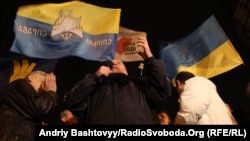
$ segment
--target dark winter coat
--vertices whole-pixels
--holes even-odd
[[[34,139],[35,125],[41,123],[41,118],[57,105],[58,97],[56,93],[51,91],[47,92],[48,93],[37,94],[35,90],[27,80],[23,79],[18,79],[11,83],[1,91],[0,96],[0,116],[1,114],[0,123],[0,141],[33,141]]]
[[[167,76],[167,72],[166,67],[162,61],[155,58],[150,58],[145,62],[147,66],[148,78],[133,78],[123,74],[118,73],[110,74],[107,78],[100,82],[100,78],[93,74],[86,74],[83,80],[78,82],[70,91],[66,93],[64,101],[67,108],[77,115],[81,117],[87,117],[87,124],[150,124],[154,124],[151,110],[155,107],[161,102],[165,100],[171,93],[171,87],[170,82]]]

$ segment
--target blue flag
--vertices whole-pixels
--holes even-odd
[[[189,71],[197,75],[205,77],[210,78],[228,71],[244,63],[243,61],[238,53],[235,49],[231,42],[226,35],[214,16],[209,17],[204,23],[193,32],[185,37],[181,39],[167,45],[160,50],[160,57],[164,62],[167,66],[170,79],[173,79],[178,72],[183,71]]]
[[[16,56],[14,57],[0,58],[0,89],[7,85],[9,83],[19,78],[23,78],[30,72],[34,70],[40,70],[49,73],[54,72],[56,68],[58,60],[56,59],[52,60],[42,59],[31,58],[23,56]]]
[[[10,51],[31,57],[43,59],[56,59],[68,56],[75,56],[89,60],[106,60],[113,59],[115,55],[117,38],[118,36],[120,17],[120,13],[121,9],[107,8],[93,5],[79,1],[69,1],[71,2],[59,3],[55,3],[37,4],[20,6],[17,12],[14,25],[15,39],[11,47]]]

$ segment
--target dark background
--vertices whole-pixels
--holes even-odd
[[[120,25],[134,30],[146,32],[149,44],[154,55],[158,58],[159,48],[159,43],[162,41],[174,41],[186,36],[193,31],[212,15],[216,15],[215,16],[234,46],[241,56],[244,62],[244,64],[232,70],[212,78],[211,79],[216,85],[219,93],[225,102],[229,104],[232,109],[235,116],[240,124],[250,124],[250,96],[246,95],[245,90],[247,85],[250,80],[250,60],[249,56],[250,48],[241,38],[236,35],[235,17],[234,16],[239,0],[85,0],[85,2],[108,8],[121,8],[121,16]],[[99,62],[85,60],[75,57],[61,58],[56,70],[58,89],[58,93],[62,99],[65,92],[71,88],[75,82],[81,79],[85,73],[96,71]],[[19,6],[29,4],[49,2],[66,2],[66,0],[8,0],[5,4],[1,4],[1,36],[0,57],[8,57],[16,54],[9,52],[10,47],[14,39],[13,27],[16,11]],[[126,63],[128,70],[131,75],[138,76],[139,72],[138,68],[139,62],[135,62],[131,63]],[[48,117],[48,122],[55,122],[58,118],[58,112],[62,109],[60,108],[55,111],[52,111],[50,117]],[[175,91],[173,91],[173,95],[175,95]]]

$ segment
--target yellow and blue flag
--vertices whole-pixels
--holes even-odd
[[[110,8],[102,7],[79,1],[69,1],[71,2],[57,3],[52,3],[36,4],[20,6],[17,13],[14,26],[15,38],[10,50],[10,51],[31,57],[43,59],[56,59],[68,56],[77,56],[84,59],[91,60],[106,60],[113,59],[115,55],[116,46],[118,35],[121,9],[117,8]]]
[[[13,57],[0,58],[0,90],[9,83],[15,80],[20,78],[24,78],[28,73],[35,70],[39,70],[43,71],[47,73],[55,73],[56,68],[58,61],[58,59],[42,59],[32,58],[24,56],[11,56]]]
[[[214,15],[210,16],[204,23],[193,32],[185,37],[179,40],[173,42],[169,44],[160,50],[160,57],[166,65],[168,69],[169,76],[172,80],[178,72],[183,71],[189,71],[197,75],[209,78],[213,77],[226,72],[244,63],[243,61],[231,42],[219,24]]]

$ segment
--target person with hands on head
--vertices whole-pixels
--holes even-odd
[[[87,73],[82,80],[78,81],[64,96],[64,103],[67,109],[71,111],[75,115],[82,119],[86,119],[86,124],[113,124],[117,125],[126,124],[133,124],[131,125],[140,124],[155,124],[152,111],[158,104],[168,98],[171,94],[171,85],[167,75],[167,70],[162,60],[155,58],[150,49],[146,37],[138,37],[136,45],[144,48],[144,52],[137,52],[143,57],[148,68],[147,73],[147,77],[142,78],[130,77],[124,63],[120,60],[109,60],[109,65],[101,65],[95,73]],[[98,80],[102,79],[102,81]]]
[[[1,127],[0,130],[0,140],[7,141],[14,141],[18,140],[29,141],[34,141],[35,131],[35,125],[39,125],[43,123],[43,117],[50,111],[57,106],[58,102],[58,97],[56,93],[57,89],[56,80],[56,76],[52,73],[47,74],[47,73],[40,71],[32,71],[25,76],[25,78],[20,78],[15,80],[10,83],[4,88],[0,91],[0,113],[1,117],[0,122]]]

